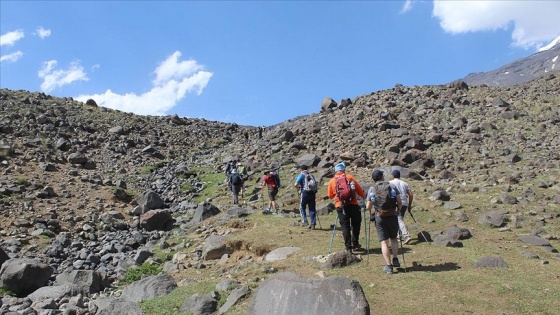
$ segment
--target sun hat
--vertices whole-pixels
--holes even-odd
[[[345,169],[345,164],[346,163],[342,162],[338,164],[337,164],[334,169],[335,169],[336,172],[340,171],[344,171]]]

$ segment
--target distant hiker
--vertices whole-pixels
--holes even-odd
[[[301,172],[296,179],[294,186],[297,188],[300,196],[300,206],[299,208],[301,217],[302,217],[303,226],[307,226],[308,222],[306,214],[306,208],[308,205],[309,209],[310,222],[309,229],[315,229],[316,221],[316,193],[318,189],[316,180],[313,175],[309,173],[307,165],[301,165]]]
[[[229,177],[230,173],[231,175],[232,166],[232,162],[230,161],[228,161],[226,165],[225,170],[226,177],[230,178]]]
[[[236,169],[233,169],[229,177],[228,181],[228,185],[229,185],[232,192],[233,193],[234,201],[233,203],[237,205],[238,204],[238,200],[239,194],[241,191],[244,182],[241,175],[238,173]]]
[[[404,216],[407,210],[407,208],[410,213],[413,199],[413,194],[409,185],[404,181],[400,179],[401,175],[399,170],[396,169],[392,171],[392,175],[394,179],[390,181],[398,190],[402,194],[400,194],[402,205],[398,214],[398,220],[400,232],[404,244],[408,244],[411,239],[410,235],[404,222]]]
[[[245,142],[248,142],[249,138],[249,133],[247,130],[244,132]]]
[[[365,200],[366,195],[365,192],[352,175],[345,173],[345,163],[343,162],[336,165],[334,169],[336,174],[329,182],[327,194],[329,198],[334,199],[336,210],[342,230],[346,250],[350,252],[354,249],[358,250],[362,247],[359,243],[359,236],[362,218],[361,211],[356,194]]]
[[[259,139],[262,139],[262,134],[263,130],[262,126],[259,126],[258,129],[258,135]]]
[[[278,213],[278,210],[276,200],[276,195],[278,194],[279,186],[279,177],[272,171],[265,171],[264,174],[265,175],[261,181],[260,186],[267,186],[268,190],[268,195],[270,200],[269,205],[266,211],[271,212],[274,210],[275,213]]]
[[[398,248],[397,237],[399,229],[398,220],[398,212],[402,207],[400,193],[394,185],[384,180],[384,173],[380,170],[375,170],[372,174],[373,184],[368,191],[367,200],[367,209],[371,211],[372,206],[375,208],[375,218],[376,228],[381,246],[382,253],[386,263],[383,269],[385,273],[393,274],[393,267],[400,267],[398,256]],[[391,251],[390,253],[387,241],[389,238],[391,241]],[[390,260],[391,252],[393,257],[392,261]]]
[[[247,180],[248,180],[248,172],[246,167],[239,162],[237,164],[237,170],[244,182]],[[244,184],[242,187],[241,194],[243,197],[243,192],[245,191],[245,187]]]

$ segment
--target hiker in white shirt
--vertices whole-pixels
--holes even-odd
[[[402,202],[402,207],[398,216],[399,228],[401,232],[404,244],[408,244],[410,242],[411,238],[403,219],[407,209],[410,213],[413,199],[413,194],[408,184],[400,179],[401,174],[399,170],[396,169],[392,171],[392,176],[395,178],[389,182],[394,184],[397,188],[401,194],[400,194]]]

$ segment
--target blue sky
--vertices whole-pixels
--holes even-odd
[[[198,118],[256,126],[269,126],[295,117],[319,112],[322,100],[330,96],[336,101],[394,87],[397,83],[409,86],[445,84],[474,72],[488,71],[533,53],[560,35],[560,1],[199,1],[10,1],[0,0],[0,87],[16,90],[40,91],[51,95],[86,100],[92,97],[99,105],[144,115],[160,115],[177,114],[182,117]]]

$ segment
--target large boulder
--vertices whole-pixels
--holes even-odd
[[[78,293],[87,295],[99,292],[106,288],[109,284],[108,280],[105,274],[97,271],[87,270],[75,270],[68,272],[64,272],[58,275],[56,279],[57,284],[62,285],[67,285],[71,286],[74,294]]]
[[[140,226],[148,231],[161,230],[167,230],[171,228],[174,221],[172,217],[171,212],[167,209],[163,210],[150,210],[140,216]]]
[[[16,258],[5,261],[0,269],[0,286],[13,292],[17,295],[26,295],[31,293],[41,287],[47,285],[49,279],[53,272],[53,268],[48,265],[44,264],[37,260],[22,258]]]
[[[93,299],[92,306],[89,308],[92,309],[92,314],[101,315],[142,315],[143,312],[140,306],[137,302],[128,301],[124,299],[120,298],[103,298],[105,297],[94,300]]]
[[[153,276],[149,276],[134,282],[123,289],[121,297],[130,301],[137,302],[167,295],[177,287],[177,284],[172,276],[163,274]]]
[[[211,235],[205,239],[202,255],[202,260],[210,260],[217,259],[221,258],[224,254],[229,254],[233,253],[233,249],[229,246],[227,242],[228,236],[223,236]]]
[[[276,274],[277,275],[264,281],[253,295],[246,314],[255,315],[265,314],[288,315],[296,314],[319,315],[326,314],[369,315],[371,310],[360,285],[357,281],[341,276],[330,277],[323,279],[309,279],[290,272]]]

